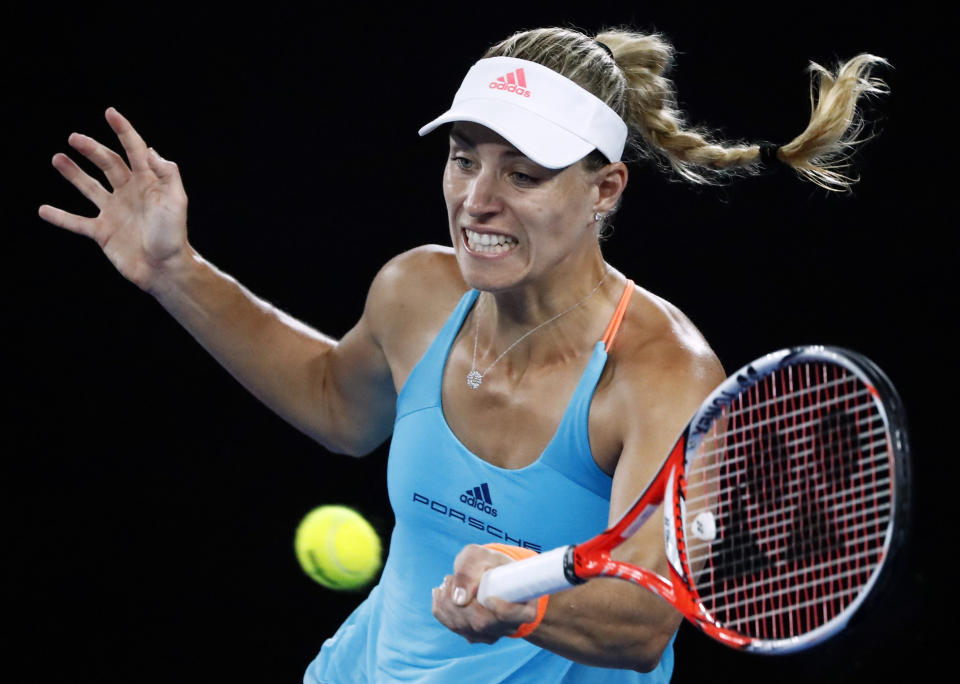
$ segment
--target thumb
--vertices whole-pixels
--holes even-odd
[[[177,165],[173,162],[163,159],[152,146],[148,150],[147,161],[151,169],[162,181],[167,182],[174,179],[178,173]]]

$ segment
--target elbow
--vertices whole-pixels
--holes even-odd
[[[358,459],[364,457],[370,453],[369,450],[365,452],[352,445],[341,445],[323,441],[321,444],[326,450],[332,454],[346,456]]]
[[[667,625],[655,627],[651,625],[646,625],[627,629],[620,633],[618,640],[623,639],[615,649],[610,649],[612,644],[607,643],[608,653],[612,655],[611,650],[619,651],[619,657],[614,658],[614,667],[636,671],[642,673],[649,673],[658,667],[665,651],[669,648],[676,630],[667,628]],[[674,623],[670,626],[676,627]]]
[[[374,425],[367,425],[362,429],[339,429],[313,430],[305,431],[307,435],[322,446],[325,450],[334,454],[352,457],[357,459],[365,457],[373,453],[386,442],[390,434],[385,428]]]
[[[631,669],[641,673],[647,673],[651,672],[658,667],[665,651],[669,646],[672,638],[672,634],[664,636],[659,634],[656,638],[649,638],[643,643],[641,648],[634,655],[634,660]]]
[[[379,445],[375,444],[373,445],[352,445],[335,450],[334,453],[341,455],[348,456],[356,459],[360,459],[368,456],[376,450]]]
[[[333,454],[351,457],[357,459],[365,457],[372,453],[379,445],[379,443],[366,443],[358,440],[345,438],[343,439],[338,439],[328,434],[326,435],[311,434],[310,436],[327,451]]]
[[[637,672],[646,674],[651,672],[656,669],[660,662],[662,652],[654,659],[646,658],[641,660],[633,667],[631,669]]]

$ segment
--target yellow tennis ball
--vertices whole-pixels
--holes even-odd
[[[345,506],[328,505],[315,508],[303,518],[296,531],[294,547],[299,563],[308,576],[324,586],[334,589],[356,589],[369,583],[381,568],[381,545],[379,537],[368,521],[355,511]]]

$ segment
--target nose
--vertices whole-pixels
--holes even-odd
[[[468,187],[464,205],[465,210],[473,217],[478,217],[498,212],[501,207],[501,200],[498,193],[498,184],[496,176],[491,170],[483,169],[472,178]]]

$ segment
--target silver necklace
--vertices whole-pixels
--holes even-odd
[[[486,374],[511,350],[524,339],[540,329],[553,322],[582,305],[598,291],[609,274],[609,268],[592,291],[572,306],[547,320],[528,331],[510,345],[482,372],[477,370],[476,363],[479,335],[479,315],[477,319],[473,359],[470,372],[466,375],[466,384],[470,389],[475,390],[479,388]]]

